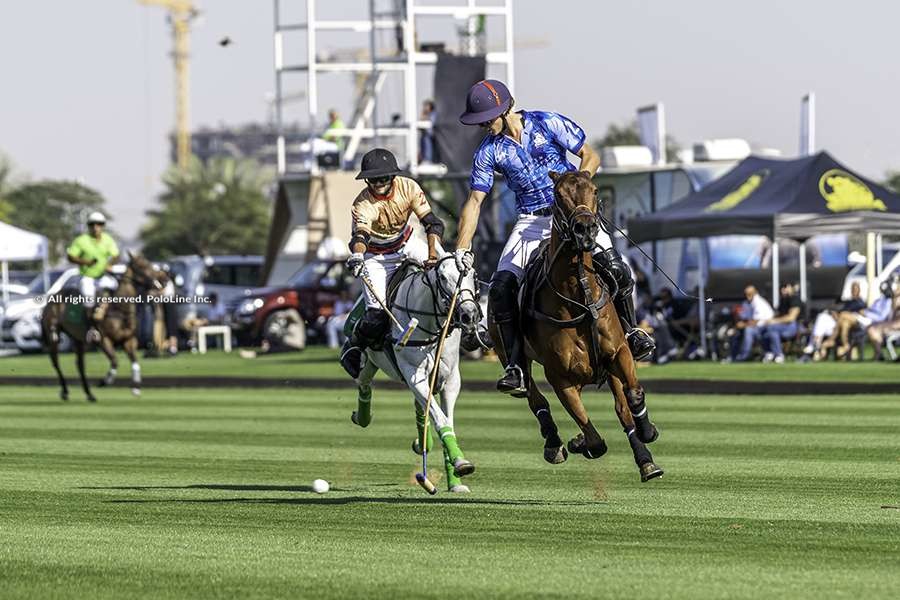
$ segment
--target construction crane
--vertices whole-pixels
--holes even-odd
[[[189,107],[189,85],[190,81],[189,68],[190,22],[200,13],[193,4],[191,0],[138,0],[140,4],[159,6],[167,9],[173,37],[173,49],[172,53],[175,69],[176,111],[176,159],[178,167],[183,169],[187,167],[191,153],[190,140]]]

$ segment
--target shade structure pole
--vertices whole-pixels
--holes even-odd
[[[779,255],[779,245],[777,241],[773,239],[771,247],[772,255],[771,261],[772,267],[772,305],[775,309],[779,308],[780,299],[779,288],[780,290]]]
[[[707,357],[707,340],[706,331],[707,327],[706,296],[705,291],[707,275],[707,251],[705,239],[699,239],[700,257],[698,288],[699,303],[698,310],[699,321],[700,343],[701,349],[704,357]]]
[[[871,304],[877,296],[877,290],[875,284],[876,276],[875,245],[875,233],[868,232],[866,238],[866,255],[867,259],[866,264],[867,296],[867,303]]]
[[[8,269],[8,262],[4,259],[0,265],[0,271],[2,271],[2,298],[4,305],[8,304],[9,300],[9,293],[8,286],[9,288]]]
[[[877,233],[875,237],[875,250],[876,272],[876,276],[881,276],[884,267],[883,262],[883,234]]]
[[[806,242],[804,241],[799,244],[799,260],[800,296],[801,302],[806,303],[808,299],[807,296],[807,276],[806,253]]]

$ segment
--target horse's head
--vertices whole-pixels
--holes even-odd
[[[558,232],[563,241],[572,241],[579,250],[586,252],[593,250],[599,229],[597,188],[586,171],[560,173],[551,172],[550,177],[554,182],[555,202],[553,208],[553,226]]]
[[[461,327],[465,333],[472,333],[481,319],[481,311],[476,288],[476,281],[474,271],[470,269],[465,276],[461,277],[454,258],[452,254],[447,254],[438,261],[434,270],[436,279],[438,309],[441,313],[445,314],[449,311],[451,299],[459,285],[459,293],[454,313],[450,315],[453,325]]]
[[[130,277],[136,286],[140,287],[149,292],[159,291],[162,290],[168,278],[165,272],[157,268],[147,259],[139,253],[128,251],[127,273]]]

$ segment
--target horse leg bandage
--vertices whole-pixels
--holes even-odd
[[[655,425],[651,422],[645,401],[645,397],[643,389],[639,387],[637,388],[629,388],[625,390],[627,402],[634,421],[637,437],[641,442],[648,443],[654,441],[658,435]]]

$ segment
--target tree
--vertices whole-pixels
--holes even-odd
[[[592,142],[592,146],[600,153],[604,147],[630,145],[641,145],[639,129],[636,119],[623,124],[617,124],[613,123],[609,125],[606,132],[602,138],[596,139]],[[676,139],[670,135],[666,135],[666,152],[668,161],[672,161],[676,159],[678,152],[681,148]]]
[[[13,170],[12,163],[4,155],[0,154],[0,221],[7,221],[11,220],[12,206],[6,199],[7,194],[11,191],[13,186],[12,177]]]
[[[891,190],[895,192],[900,193],[900,171],[890,171],[886,174],[886,178],[883,184],[884,186]]]
[[[10,223],[48,237],[50,261],[54,262],[65,256],[65,250],[69,243],[82,231],[88,213],[97,210],[101,210],[105,202],[104,198],[98,191],[74,181],[54,180],[43,180],[19,185],[6,194],[6,201],[10,207]]]
[[[163,177],[166,189],[159,198],[160,208],[148,211],[150,222],[140,231],[146,255],[161,258],[182,254],[260,254],[264,251],[268,232],[270,204],[266,191],[271,182],[271,174],[258,166],[254,161],[227,157],[215,157],[205,164],[193,157],[187,169],[170,168]]]

